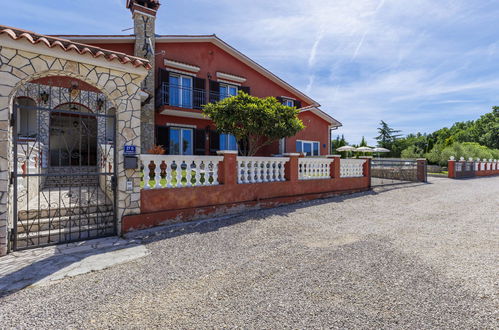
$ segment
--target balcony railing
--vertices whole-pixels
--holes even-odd
[[[208,92],[203,89],[199,89],[173,84],[163,83],[158,90],[156,97],[156,107],[167,105],[190,109],[202,109],[202,106],[208,103],[213,103],[225,98],[232,96],[225,93],[221,93],[212,91]]]
[[[162,106],[167,105],[184,108],[191,109],[201,109],[202,105],[206,104],[206,91],[202,89],[198,89],[190,87],[185,87],[185,86],[163,83],[158,91],[157,96],[157,106]]]

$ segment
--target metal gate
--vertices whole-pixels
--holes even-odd
[[[380,158],[376,159],[372,159],[371,166],[371,178],[372,186],[377,186],[397,184],[416,182],[427,182],[426,178],[427,176],[426,163],[418,165],[417,160],[407,159],[399,159]],[[419,166],[425,166],[422,168]]]
[[[13,187],[13,228],[11,234],[11,249],[16,250],[107,236],[116,235],[116,184],[115,111],[110,107],[103,94],[93,91],[78,90],[74,86],[67,88],[28,83],[18,92],[15,102],[11,122],[13,134],[13,171],[11,175],[11,183]]]

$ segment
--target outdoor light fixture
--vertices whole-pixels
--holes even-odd
[[[48,104],[47,103],[49,99],[49,93],[48,93],[45,91],[44,91],[39,94],[39,103],[40,101],[43,102],[44,104]]]
[[[76,98],[78,96],[79,92],[78,88],[79,86],[78,82],[77,81],[73,81],[71,82],[71,86],[68,90],[71,97]]]
[[[97,110],[101,110],[101,109],[104,104],[104,100],[102,98],[98,98],[96,102],[97,106]]]

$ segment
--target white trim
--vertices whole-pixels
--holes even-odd
[[[169,75],[169,82],[168,83],[170,88],[172,88],[172,85],[171,86],[170,79],[173,77],[177,78],[179,81],[178,85],[174,87],[173,88],[176,88],[178,93],[179,94],[175,93],[177,98],[178,98],[179,104],[179,105],[172,104],[169,105],[179,107],[190,108],[193,106],[193,88],[194,84],[193,77],[189,75],[179,74],[172,74],[174,75]],[[187,81],[188,79],[190,82],[190,105],[191,107],[185,106],[184,99],[184,91],[189,91],[189,89],[185,88],[183,85],[183,81]],[[169,96],[173,94],[170,89]],[[171,99],[170,98],[170,102],[171,104]]]
[[[230,84],[223,83],[219,85],[219,92],[220,98],[221,100],[222,93],[220,92],[220,88],[223,87],[227,87],[227,90],[226,97],[236,96],[238,93],[240,89],[239,86],[232,83]],[[232,87],[236,88],[236,95],[232,95],[228,92],[230,92],[230,87]]]
[[[217,79],[217,82],[221,82],[221,83],[230,85],[237,86],[241,87],[242,86],[241,84],[230,81],[219,79]]]
[[[165,71],[166,69],[169,73],[170,72],[177,74],[184,75],[192,77],[196,77],[198,76],[194,73],[178,70],[167,67],[165,67]]]
[[[179,133],[179,154],[168,154],[171,155],[190,156],[194,155],[194,131],[192,128],[183,126],[173,126],[172,128],[178,129]],[[191,148],[192,152],[192,154],[184,154],[181,145],[183,146],[183,144],[184,143],[180,142],[184,140],[184,132],[185,130],[189,130],[191,132],[190,141]],[[170,144],[171,142],[171,135],[169,138]],[[169,151],[171,151],[171,147],[169,145]],[[172,131],[173,130],[169,130],[170,135]]]
[[[217,153],[218,155],[229,154],[235,154],[237,155],[239,151],[235,150],[218,150]]]
[[[200,71],[200,67],[183,63],[181,63],[176,61],[165,59],[164,60],[164,65],[167,66],[182,70],[196,73]]]
[[[173,127],[188,128],[198,129],[197,128],[197,126],[195,125],[182,124],[176,123],[167,123],[163,126]],[[160,124],[159,126],[161,126]]]
[[[207,120],[211,120],[210,118],[206,118],[202,113],[188,111],[180,110],[176,110],[166,109],[162,111],[159,114],[168,115],[179,117],[191,118]]]
[[[295,150],[296,148],[296,142],[301,142],[302,144],[302,149],[301,153],[306,153],[303,149],[303,143],[310,143],[312,146],[311,153],[313,154],[310,156],[320,156],[321,154],[321,141],[314,140],[316,141],[310,140],[303,140],[297,139],[295,142]],[[313,155],[314,151],[313,147],[314,143],[318,143],[318,155]]]
[[[92,54],[80,54],[74,51],[66,51],[57,46],[49,49],[44,43],[33,44],[26,39],[14,40],[5,34],[1,34],[0,37],[0,45],[3,47],[26,51],[36,54],[45,55],[53,57],[86,64],[112,69],[123,72],[134,74],[141,76],[147,76],[148,71],[144,66],[136,67],[131,64],[132,63],[124,64],[116,60],[110,61],[103,57],[94,58]]]
[[[284,99],[287,99],[295,101],[298,99],[292,97],[286,96],[279,96]]]
[[[247,80],[246,78],[234,75],[221,72],[216,72],[217,79],[218,78],[219,78],[237,82],[239,83],[243,83]]]

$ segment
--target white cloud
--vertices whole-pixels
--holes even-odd
[[[338,132],[343,133],[353,142],[359,142],[362,135],[371,140],[375,136],[378,122],[382,119],[407,133],[414,131],[430,131],[458,120],[472,119],[489,110],[490,106],[499,104],[499,41],[496,20],[499,15],[499,4],[495,1],[443,0],[415,0],[411,1],[389,0],[193,0],[162,3],[157,22],[157,34],[197,34],[216,33],[228,42],[299,89],[304,90],[323,105],[323,109],[345,124]],[[79,2],[24,0],[5,3],[0,18],[4,23],[45,33],[120,33],[121,29],[131,26],[130,14],[124,7],[125,0],[91,0]]]

